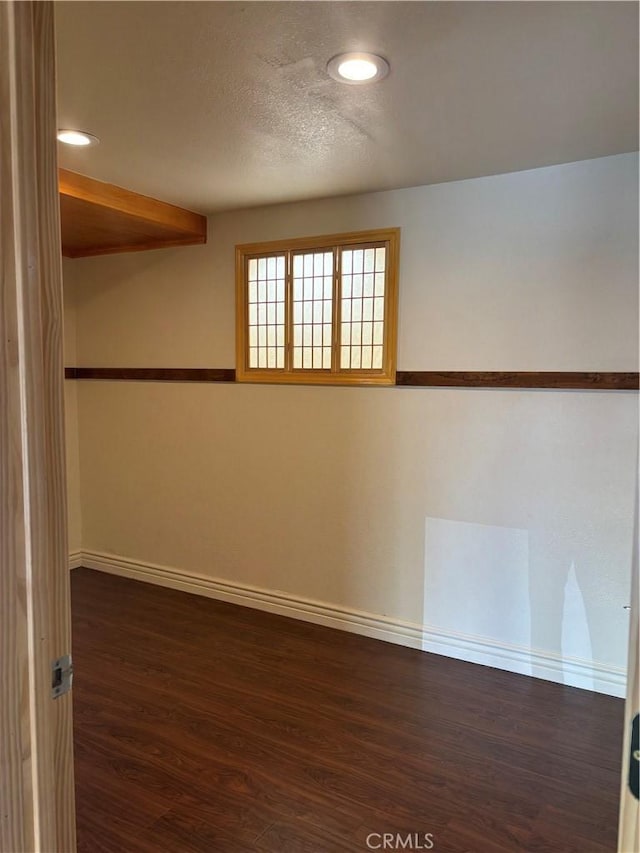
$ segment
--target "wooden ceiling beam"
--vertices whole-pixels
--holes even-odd
[[[207,243],[207,221],[205,216],[71,171],[59,169],[59,190],[61,214],[62,255],[73,258]]]

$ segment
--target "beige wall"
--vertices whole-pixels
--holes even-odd
[[[374,389],[78,382],[83,550],[258,587],[427,628],[425,648],[613,692],[625,663],[633,501],[633,463],[637,433],[637,399],[632,393],[426,389]],[[84,366],[234,366],[234,243],[372,227],[401,226],[399,368],[423,370],[637,370],[637,158],[624,156],[443,185],[231,213],[211,218],[207,246],[73,261],[78,363]]]

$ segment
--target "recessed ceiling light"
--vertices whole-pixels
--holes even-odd
[[[57,135],[58,141],[70,145],[83,147],[99,144],[99,139],[95,136],[85,132],[69,129],[59,129]]]
[[[376,82],[386,77],[389,72],[389,65],[386,60],[379,56],[368,53],[346,53],[332,57],[327,66],[327,70],[331,77],[340,82],[355,85]]]

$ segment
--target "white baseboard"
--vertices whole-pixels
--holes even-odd
[[[452,633],[421,625],[363,611],[346,608],[281,592],[186,572],[170,567],[146,563],[106,553],[86,551],[70,555],[70,568],[81,566],[265,611],[445,656],[619,697],[625,697],[626,672],[622,669],[575,658],[565,658],[549,652],[505,644],[486,638]]]
[[[423,650],[471,662],[591,691],[622,698],[626,696],[626,671],[620,668],[609,666],[590,660],[565,657],[550,652],[498,642],[482,637],[448,634],[441,632],[432,632],[425,628]]]
[[[83,555],[81,551],[74,551],[69,554],[69,568],[74,569],[78,568],[82,566],[82,559]]]

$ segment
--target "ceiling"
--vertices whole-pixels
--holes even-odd
[[[638,4],[631,2],[102,2],[57,2],[59,126],[88,130],[102,139],[98,147],[81,150],[60,146],[61,166],[202,212],[448,181],[621,153],[638,149]],[[385,56],[392,67],[388,79],[369,86],[345,86],[326,74],[326,63],[336,52],[365,49]]]

